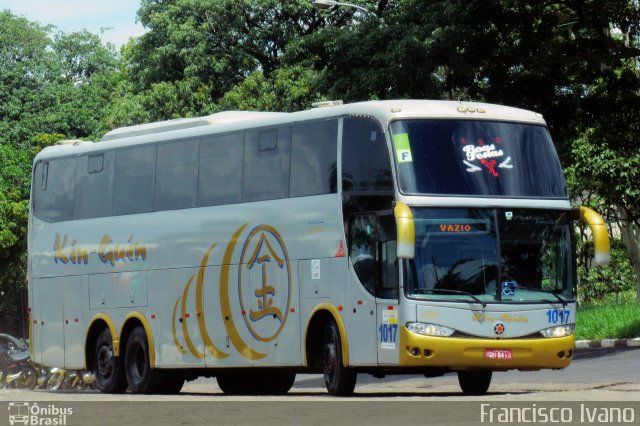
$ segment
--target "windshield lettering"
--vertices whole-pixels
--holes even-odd
[[[472,145],[468,145],[464,146],[463,150],[465,154],[468,161],[474,161],[480,159],[492,158],[497,157],[502,157],[504,154],[502,150],[496,149],[495,145],[491,145],[477,146]]]
[[[391,130],[394,143],[397,173],[400,191],[405,194],[459,196],[479,196],[545,198],[567,198],[564,176],[548,131],[543,125],[508,122],[498,122],[474,120],[443,120],[415,119],[411,120],[398,120],[391,123]]]

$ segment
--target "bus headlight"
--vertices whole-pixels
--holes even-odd
[[[430,336],[434,336],[447,337],[452,335],[456,331],[448,327],[443,326],[434,324],[417,322],[410,322],[406,324],[406,328],[413,333]]]
[[[554,337],[565,337],[574,334],[575,325],[571,324],[569,325],[565,325],[557,326],[545,329],[539,332],[545,337],[551,338]]]

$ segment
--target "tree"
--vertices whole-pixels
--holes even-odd
[[[20,323],[14,320],[20,312],[22,292],[26,282],[26,246],[32,157],[41,149],[63,138],[98,138],[104,129],[103,120],[104,105],[110,102],[118,58],[113,48],[102,44],[97,36],[86,32],[52,35],[53,27],[41,25],[13,15],[8,11],[1,11],[0,16],[0,263],[0,323],[3,328],[12,326],[11,332],[21,332],[14,327]]]
[[[314,92],[303,87],[314,78],[310,69],[303,64],[287,62],[286,50],[297,38],[311,33],[323,23],[307,0],[283,1],[271,0],[203,0],[143,0],[138,15],[147,32],[124,49],[125,75],[135,101],[130,97],[122,102],[133,102],[147,110],[149,120],[157,120],[208,114],[220,110],[219,102],[228,108],[294,108],[306,101]],[[269,94],[254,92],[257,86],[268,90]],[[286,93],[287,101],[280,102],[280,94]],[[279,102],[265,102],[263,98],[270,97]],[[287,89],[293,89],[296,95],[290,95]],[[252,97],[245,100],[239,97]]]
[[[28,153],[23,150],[18,150],[8,145],[0,143],[0,208],[0,271],[0,323],[4,324],[3,330],[15,334],[21,333],[20,326],[21,304],[22,289],[26,287],[26,243],[28,216],[28,191],[30,178],[29,159]]]
[[[315,65],[323,71],[323,89],[332,97],[346,100],[404,98],[473,99],[521,107],[541,112],[546,118],[555,136],[562,159],[566,164],[570,159],[570,142],[592,121],[589,112],[595,108],[591,88],[602,79],[611,77],[628,58],[636,58],[640,52],[633,43],[624,43],[614,30],[618,28],[632,40],[638,29],[639,8],[637,1],[615,0],[604,2],[559,1],[545,2],[530,2],[519,0],[430,0],[400,0],[386,4],[379,13],[384,19],[384,26],[368,16],[345,23],[345,28],[326,28],[308,39],[309,47],[320,60]],[[361,2],[365,4],[379,4],[383,2]],[[339,8],[331,13],[341,13]]]
[[[316,85],[317,73],[301,64],[277,69],[271,73],[271,78],[266,78],[263,72],[255,71],[240,83],[225,94],[218,104],[224,110],[287,111],[296,111],[305,109],[322,96],[313,89]]]

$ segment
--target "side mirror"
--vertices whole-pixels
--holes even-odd
[[[575,212],[581,221],[588,225],[592,234],[594,242],[594,264],[597,266],[603,266],[608,264],[610,260],[610,245],[608,233],[604,220],[598,213],[591,209],[581,205]]]

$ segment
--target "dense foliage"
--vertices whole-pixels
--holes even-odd
[[[352,0],[370,13],[342,6],[321,11],[313,8],[312,0],[142,0],[138,18],[148,31],[117,51],[89,32],[63,33],[5,11],[0,12],[0,329],[13,325],[22,308],[20,299],[26,278],[26,237],[31,160],[38,150],[62,138],[99,139],[106,131],[120,126],[173,118],[203,115],[230,109],[293,111],[308,108],[312,102],[327,99],[356,100],[402,98],[468,99],[494,102],[540,111],[549,122],[576,204],[586,204],[607,213],[615,227],[614,267],[598,271],[589,268],[588,244],[580,244],[581,290],[586,298],[599,298],[601,293],[640,285],[640,149],[636,141],[640,139],[640,5],[637,0],[575,1],[475,0]]]

